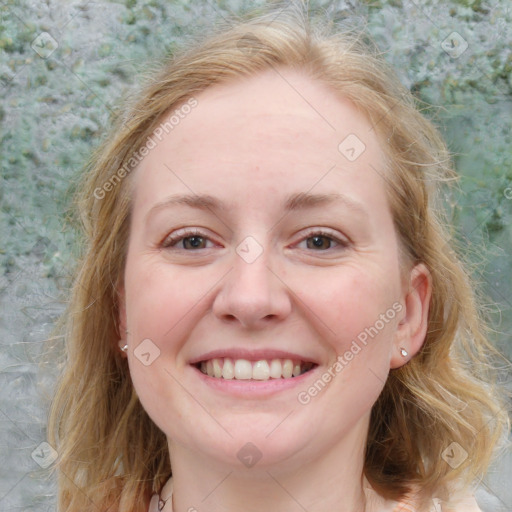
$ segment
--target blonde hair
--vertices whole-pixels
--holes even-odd
[[[59,509],[72,512],[113,508],[121,512],[146,511],[151,493],[158,492],[171,473],[166,437],[142,408],[132,384],[127,363],[118,350],[118,291],[124,269],[130,224],[130,176],[115,180],[133,156],[153,132],[164,115],[210,86],[275,67],[292,67],[304,70],[314,79],[325,82],[364,112],[379,136],[388,159],[387,187],[396,228],[408,265],[423,261],[431,273],[433,288],[426,339],[422,351],[402,368],[392,371],[372,411],[364,471],[372,486],[386,498],[399,499],[419,487],[426,495],[445,492],[450,482],[459,481],[469,485],[486,472],[497,443],[508,433],[509,419],[502,400],[497,398],[490,383],[491,358],[497,355],[485,334],[468,274],[449,248],[449,237],[438,209],[433,204],[435,189],[454,176],[448,152],[435,126],[420,114],[412,96],[400,83],[373,46],[358,33],[347,30],[333,34],[310,23],[301,8],[266,13],[222,29],[169,60],[155,79],[139,92],[138,99],[127,107],[125,117],[118,117],[113,130],[92,159],[81,185],[78,202],[87,246],[79,268],[66,317],[66,362],[53,403],[49,423],[49,442],[58,448]],[[470,454],[461,466],[453,470],[440,455],[454,441]],[[99,199],[97,190],[104,190],[108,181],[112,186]]]

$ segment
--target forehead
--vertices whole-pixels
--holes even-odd
[[[307,76],[302,70],[271,69],[257,75],[210,87],[195,96],[197,104],[172,130],[165,134],[138,167],[136,181],[136,197],[145,196],[147,191],[160,197],[166,193],[166,184],[188,192],[206,191],[221,196],[227,193],[227,183],[241,191],[250,181],[252,193],[259,187],[277,193],[284,187],[305,190],[314,186],[317,192],[345,186],[348,179],[354,187],[362,189],[373,184],[383,190],[384,159],[376,134],[367,118],[349,101],[339,95],[328,85]]]

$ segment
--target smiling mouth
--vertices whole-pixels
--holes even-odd
[[[210,377],[229,380],[250,380],[265,381],[273,379],[288,379],[297,377],[311,370],[318,365],[314,363],[287,359],[278,359],[251,361],[244,359],[220,358],[216,358],[199,362],[193,365],[204,374]]]

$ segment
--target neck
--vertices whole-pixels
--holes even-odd
[[[186,512],[206,509],[210,512],[232,512],[242,510],[249,512],[288,512],[292,510],[314,512],[324,512],[328,510],[339,512],[369,512],[377,504],[373,493],[368,504],[363,468],[366,438],[357,433],[347,436],[335,446],[329,446],[323,455],[315,458],[306,454],[307,448],[289,458],[284,462],[267,466],[257,464],[251,468],[234,467],[192,452],[184,446],[169,442],[173,472],[173,512]]]

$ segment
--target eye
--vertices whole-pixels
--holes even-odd
[[[161,247],[167,249],[173,248],[181,250],[192,250],[205,249],[213,247],[213,244],[210,239],[201,232],[197,230],[184,230],[168,235],[161,244]]]
[[[336,237],[331,233],[323,231],[316,231],[311,233],[298,244],[298,247],[302,248],[311,249],[318,252],[326,251],[326,250],[338,248],[342,249],[348,246],[348,242],[340,239]],[[302,245],[305,244],[305,247]]]

